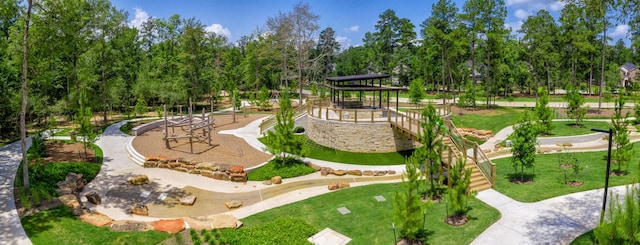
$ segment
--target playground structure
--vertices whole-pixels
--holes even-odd
[[[171,115],[171,119],[168,119],[166,105],[164,105],[164,132],[163,130],[165,145],[167,149],[171,149],[170,141],[173,140],[177,142],[178,139],[187,138],[189,139],[190,151],[193,155],[193,138],[198,139],[202,141],[207,140],[208,145],[211,146],[211,133],[214,129],[215,125],[215,121],[212,117],[211,113],[207,116],[203,107],[201,116],[193,116],[192,103],[190,98],[189,102],[188,113],[186,117],[182,114],[182,109],[180,106],[179,116],[175,118],[172,111]],[[179,127],[185,134],[176,135],[175,127]],[[169,134],[169,128],[171,128],[171,134]]]

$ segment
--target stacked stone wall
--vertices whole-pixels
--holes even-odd
[[[306,133],[309,138],[315,142],[321,145],[339,150],[355,152],[379,153],[400,151],[414,149],[417,143],[407,136],[403,135],[392,128],[388,122],[360,122],[356,123],[352,122],[329,121],[312,117],[307,117]]]

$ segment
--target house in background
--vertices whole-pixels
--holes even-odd
[[[626,87],[628,82],[637,82],[636,76],[640,70],[640,68],[638,67],[634,64],[630,62],[627,62],[620,67],[620,69],[622,80],[622,87]],[[631,86],[631,84],[628,85]]]

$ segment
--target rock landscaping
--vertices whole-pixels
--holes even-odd
[[[233,166],[226,164],[220,164],[213,162],[193,162],[182,158],[176,159],[169,159],[163,156],[150,156],[145,158],[144,167],[147,168],[163,168],[187,173],[191,174],[195,174],[214,179],[219,180],[242,182],[247,181],[247,172],[245,172],[244,167],[240,165]]]

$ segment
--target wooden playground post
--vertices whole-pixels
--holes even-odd
[[[168,126],[167,113],[166,108],[166,104],[163,105],[164,115],[164,125],[165,129],[164,131],[165,141],[165,145],[167,149],[170,149],[169,140]]]

